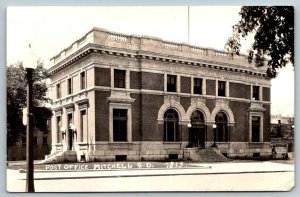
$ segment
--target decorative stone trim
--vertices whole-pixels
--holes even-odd
[[[167,110],[171,108],[178,112],[178,116],[179,114],[179,119],[180,121],[184,121],[186,120],[185,111],[181,104],[180,103],[180,97],[171,95],[166,95],[164,98],[164,103],[160,108],[158,113],[158,117],[157,119],[160,124],[162,124],[164,121],[164,115]]]
[[[212,112],[211,115],[211,120],[209,121],[214,122],[215,122],[215,118],[218,112],[223,111],[227,116],[229,120],[228,119],[229,126],[233,124],[235,124],[233,112],[232,111],[229,107],[229,101],[224,99],[216,99],[215,106],[215,107]]]
[[[262,103],[258,102],[252,101],[250,105],[249,111],[253,111],[262,112],[266,111],[265,107],[264,109]]]
[[[191,105],[188,109],[186,113],[186,120],[190,120],[191,116],[194,111],[198,110],[202,112],[204,116],[205,122],[209,122],[210,121],[210,117],[211,115],[209,110],[206,106],[206,100],[204,98],[200,97],[192,97],[191,100]]]

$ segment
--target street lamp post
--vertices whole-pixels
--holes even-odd
[[[188,123],[187,125],[189,133],[189,144],[188,142],[187,148],[188,148],[192,147],[191,136],[191,125],[192,127],[191,123]]]
[[[217,147],[216,142],[216,130],[217,126],[218,125],[214,124],[212,126],[214,133],[214,142],[212,146],[213,147]]]
[[[26,164],[27,168],[26,181],[26,192],[35,192],[34,185],[34,167],[33,160],[34,162],[33,147],[33,129],[32,120],[33,116],[32,109],[32,95],[33,77],[33,73],[37,65],[37,61],[36,57],[32,51],[30,44],[29,47],[29,52],[26,56],[23,62],[24,66],[26,69],[27,91],[27,117],[26,138]]]

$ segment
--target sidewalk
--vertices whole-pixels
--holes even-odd
[[[294,172],[294,165],[270,162],[270,161],[263,162],[233,162],[211,163],[186,163],[180,164],[180,162],[168,162],[164,163],[156,162],[129,162],[107,163],[106,164],[116,165],[119,164],[119,168],[106,167],[106,169],[100,166],[106,163],[93,163],[85,164],[86,163],[70,164],[60,164],[60,170],[56,169],[51,170],[49,166],[47,166],[48,170],[44,169],[36,169],[34,176],[35,180],[62,179],[102,178],[121,177],[155,176],[186,175],[197,175],[204,174],[202,175],[217,174],[230,174],[253,173],[265,173],[288,172]],[[26,179],[26,173],[19,173],[19,179]],[[73,170],[68,168],[72,165],[73,165]],[[139,164],[144,166],[139,168]],[[75,170],[75,165],[79,166]],[[94,168],[90,167],[94,164]]]

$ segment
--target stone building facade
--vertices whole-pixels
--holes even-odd
[[[147,160],[186,159],[187,153],[199,148],[206,149],[216,144],[221,153],[230,158],[270,157],[271,153],[270,142],[270,94],[271,84],[265,73],[266,67],[258,68],[253,64],[249,64],[246,56],[231,56],[226,52],[203,48],[186,44],[166,41],[155,37],[128,35],[112,32],[98,28],[94,28],[80,39],[51,59],[53,65],[50,69],[53,105],[52,130],[52,155],[66,153],[74,154],[79,161],[83,159],[90,161]]]

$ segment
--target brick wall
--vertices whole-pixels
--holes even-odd
[[[263,88],[263,100],[266,101],[270,101],[270,93],[271,95],[270,90],[271,92],[270,88],[264,87]]]
[[[163,91],[164,89],[164,76],[163,74],[159,74],[146,72],[142,72],[142,89],[154,90],[158,90]]]
[[[95,67],[95,85],[98,86],[105,86],[110,87],[111,83],[111,76],[110,72],[111,72],[109,68],[101,68]]]
[[[229,91],[230,97],[242,98],[249,99],[250,99],[250,90],[251,86],[249,85],[242,84],[240,83],[236,83],[230,82],[229,85]]]
[[[180,103],[183,107],[185,110],[186,111],[187,111],[191,104],[191,98],[187,97],[181,97],[180,99]]]
[[[206,81],[206,94],[209,95],[215,95],[216,91],[215,93],[216,89],[216,84],[215,86],[216,82],[217,81],[208,79]]]
[[[250,105],[249,107],[249,103],[245,103],[236,101],[230,101],[230,103],[229,105],[233,113],[235,121],[235,123],[231,131],[230,136],[230,141],[237,142],[244,142],[248,141],[249,137],[249,112],[248,112]]]
[[[95,120],[95,124],[96,128],[95,129],[95,137],[96,141],[108,141],[109,137],[109,106],[107,103],[107,97],[111,96],[110,95],[110,92],[104,91],[95,91],[95,115],[96,119]]]
[[[163,97],[164,96],[143,94],[141,97],[142,97],[142,130],[143,140],[155,141],[159,141],[163,140],[163,134],[159,132],[157,122],[158,112],[160,108],[163,103]]]
[[[189,77],[185,77],[181,76],[181,92],[184,93],[191,93],[191,78]]]
[[[262,106],[267,110],[264,113],[264,135],[263,137],[264,141],[270,141],[270,133],[271,129],[270,131],[271,127],[270,122],[271,121],[270,118],[270,109],[271,111],[270,107],[271,108],[269,104],[266,104]]]
[[[132,106],[132,141],[141,141],[142,139],[142,131],[141,126],[142,128],[142,124],[141,101],[141,94],[131,94],[131,98],[135,99],[135,100]]]
[[[141,72],[131,71],[130,74],[130,88],[133,89],[141,89]]]

